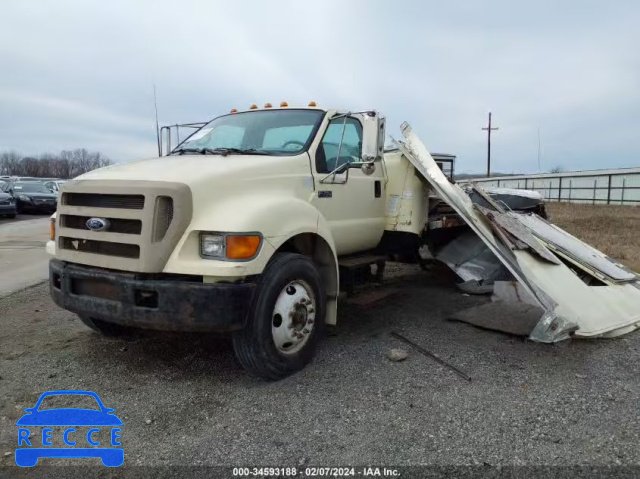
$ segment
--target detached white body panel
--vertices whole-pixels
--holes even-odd
[[[531,335],[531,339],[544,342],[552,342],[565,339],[572,333],[580,338],[612,337],[627,333],[640,327],[640,278],[634,273],[608,259],[605,255],[553,225],[549,225],[537,217],[504,213],[497,211],[486,214],[475,208],[468,196],[456,185],[452,185],[442,173],[424,145],[405,122],[402,128],[406,141],[397,143],[400,149],[443,199],[452,206],[519,282],[524,290],[518,296],[527,296],[527,301],[539,305],[546,311]],[[519,221],[521,226],[527,227],[529,237],[508,235],[506,230],[500,228],[499,219],[506,216],[509,221]],[[531,232],[536,238],[535,250],[524,243],[524,239],[531,241]],[[554,254],[565,262],[544,260],[545,255]],[[552,245],[540,239],[544,234],[559,243]],[[589,279],[589,285],[573,269],[579,268],[581,274]],[[505,287],[504,291],[510,291],[510,300],[514,296],[511,289]]]

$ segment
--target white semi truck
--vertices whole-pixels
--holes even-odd
[[[493,205],[494,212],[485,219],[476,218],[467,195],[452,187],[417,138],[399,146],[401,151],[384,152],[385,120],[376,111],[352,112],[316,107],[292,108],[284,104],[280,108],[254,107],[219,117],[203,126],[165,156],[109,166],[64,183],[48,249],[54,257],[50,263],[50,292],[58,305],[76,313],[86,325],[106,335],[117,334],[131,328],[231,333],[238,361],[254,375],[276,380],[302,368],[311,360],[325,324],[336,324],[340,286],[352,287],[350,272],[376,264],[380,275],[386,257],[415,258],[418,248],[433,235],[426,234],[431,224],[439,228],[464,225],[459,216],[430,218],[433,189],[457,211],[539,303],[548,310],[539,338],[558,337],[562,331],[575,331],[574,322],[556,323],[553,303],[539,293],[540,287],[522,273],[522,252],[508,253],[509,248],[524,244],[521,240],[496,245],[485,224],[501,216],[501,205]],[[406,137],[413,138],[407,126],[402,128]]]

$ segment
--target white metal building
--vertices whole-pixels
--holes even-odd
[[[609,169],[603,170],[591,170],[568,172],[496,177],[463,180],[463,183],[475,182],[481,185],[539,191],[549,201],[556,201],[599,204],[613,204],[640,205],[640,167],[632,168]]]

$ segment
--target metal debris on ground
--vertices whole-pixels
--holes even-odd
[[[503,302],[502,301],[488,303],[475,307],[459,311],[451,315],[448,320],[464,322],[483,329],[498,331],[518,336],[530,336],[544,311],[538,306],[529,304],[522,302]]]
[[[472,381],[472,378],[462,371],[456,367],[445,361],[435,354],[430,352],[418,345],[396,332],[389,333],[394,337],[402,341],[410,346],[422,354],[433,359],[440,364],[450,369],[459,376],[464,379],[468,381]]]

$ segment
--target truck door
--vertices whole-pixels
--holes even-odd
[[[372,175],[367,175],[359,168],[352,168],[339,174],[329,175],[339,166],[348,162],[362,162],[363,131],[369,131],[363,127],[363,122],[374,121],[357,114],[348,116],[342,115],[330,120],[321,140],[315,152],[315,184],[316,190],[312,202],[328,222],[339,255],[349,254],[373,248],[378,244],[384,231],[385,221],[385,186],[384,171],[380,161],[375,162],[375,170]]]

